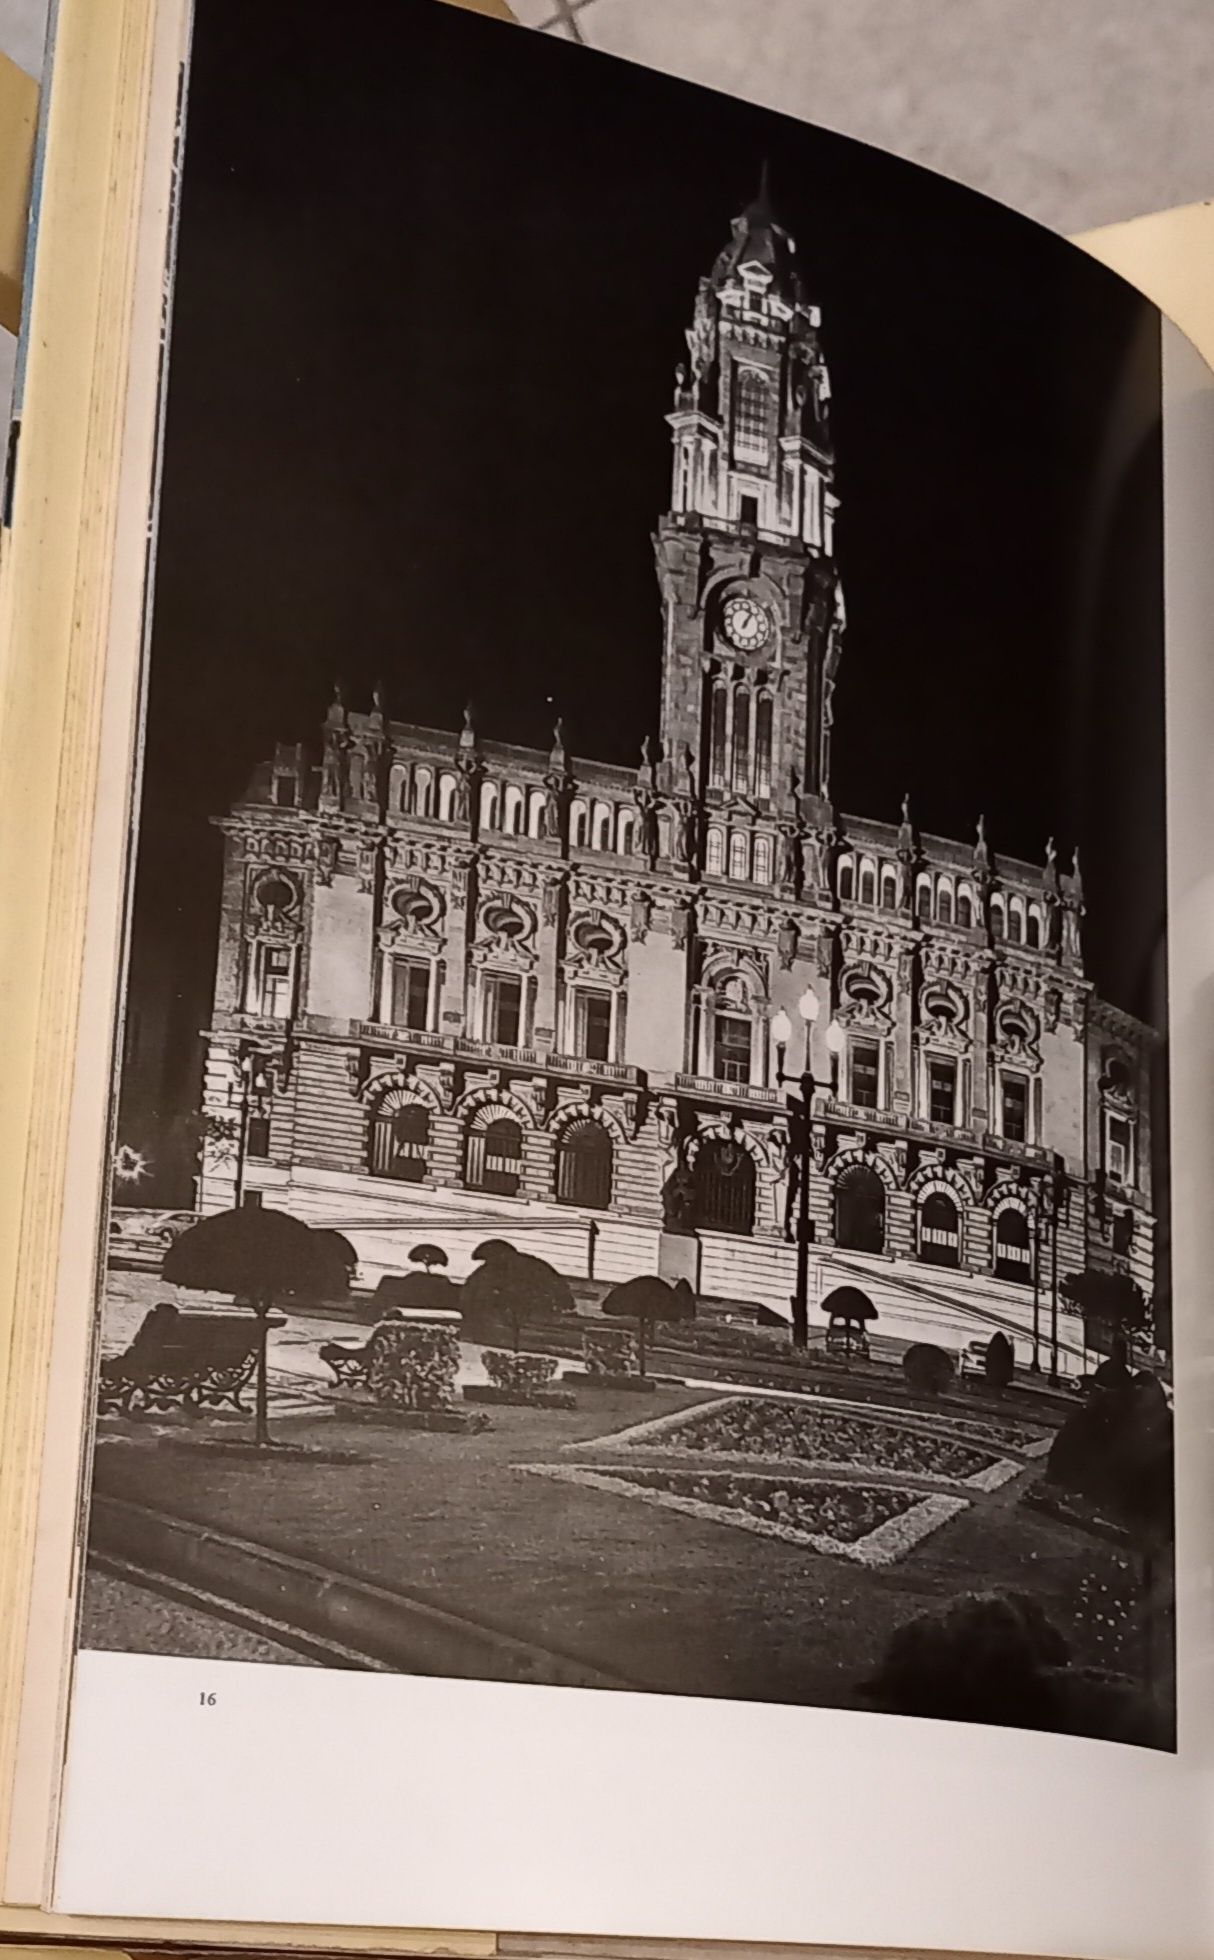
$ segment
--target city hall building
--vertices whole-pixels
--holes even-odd
[[[547,752],[501,744],[471,719],[451,732],[391,720],[386,702],[332,702],[316,753],[281,745],[228,815],[217,977],[207,1048],[199,1203],[210,1212],[253,1196],[350,1234],[368,1275],[400,1267],[421,1238],[444,1245],[457,1273],[489,1232],[547,1256],[573,1277],[688,1272],[701,1295],[791,1313],[802,1143],[779,1072],[816,1078],[809,1132],[810,1326],[841,1284],[867,1292],[884,1331],[962,1342],[1007,1325],[1023,1362],[1034,1314],[1046,1322],[1056,1278],[1094,1265],[1122,1269],[1153,1291],[1149,1073],[1157,1036],[1096,996],[1084,970],[1079,866],[1010,861],[983,832],[961,842],[920,833],[906,805],[897,826],[837,811],[830,798],[832,699],[845,636],[829,376],[792,240],[762,198],[743,214],[698,293],[670,413],[673,488],[654,538],[662,630],[660,732],[631,769],[570,753],[559,722]],[[1083,1332],[1066,1317],[1062,1363],[1073,1366]]]

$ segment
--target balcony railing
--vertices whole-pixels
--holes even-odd
[[[676,1090],[710,1099],[755,1103],[778,1107],[782,1098],[778,1089],[715,1078],[706,1078],[680,1072],[675,1075]]]
[[[461,1037],[456,1037],[453,1051],[462,1057],[476,1058],[532,1067],[541,1066],[541,1056],[536,1049]]]
[[[572,1076],[591,1077],[601,1080],[631,1085],[638,1084],[640,1072],[635,1066],[566,1054],[550,1054],[545,1059],[545,1066],[555,1071]]]
[[[432,1052],[454,1053],[454,1038],[440,1033],[401,1027],[395,1025],[355,1020],[351,1022],[351,1033],[359,1038],[402,1044]]]

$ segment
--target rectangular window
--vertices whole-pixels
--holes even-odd
[[[259,1013],[266,1018],[288,1019],[292,1011],[293,985],[293,950],[288,947],[264,946],[260,948],[260,990]]]
[[[766,465],[769,459],[772,388],[765,372],[755,368],[740,365],[734,372],[734,457],[739,461]]]
[[[280,807],[293,807],[295,803],[296,778],[279,774],[274,779],[274,803]]]
[[[485,994],[484,1038],[496,1044],[514,1047],[520,1045],[522,1018],[522,979],[512,976],[492,975],[485,978]]]
[[[1018,1075],[1003,1075],[1002,1080],[1002,1135],[1008,1140],[1022,1144],[1028,1142],[1028,1079]]]
[[[246,1155],[257,1158],[266,1158],[269,1154],[270,1125],[268,1115],[249,1115],[247,1127]]]
[[[611,1033],[612,1005],[610,993],[579,989],[574,998],[574,1052],[579,1056],[595,1061],[608,1062],[611,1058]]]
[[[1126,1185],[1133,1183],[1133,1137],[1131,1124],[1123,1118],[1109,1117],[1107,1125],[1106,1170],[1109,1180]]]
[[[392,962],[391,985],[391,1024],[402,1028],[425,1031],[428,1026],[431,972],[430,962],[424,960],[396,959]]]
[[[758,522],[758,498],[754,495],[741,495],[739,502],[739,524],[757,526]]]
[[[729,1082],[744,1083],[750,1081],[751,1053],[751,1024],[749,1018],[725,1013],[716,1013],[714,1020],[714,1059],[713,1074],[716,1079]]]
[[[854,1105],[868,1109],[877,1109],[879,1104],[880,1051],[878,1042],[867,1040],[854,1040],[850,1048],[850,1100]]]
[[[928,1059],[928,1087],[929,1117],[932,1122],[956,1125],[956,1100],[957,1066],[955,1060],[951,1058],[933,1056]]]

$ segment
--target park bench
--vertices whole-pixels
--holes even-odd
[[[331,1368],[337,1386],[356,1386],[364,1382],[376,1334],[380,1325],[403,1317],[400,1309],[388,1309],[375,1324],[364,1342],[330,1341],[320,1345],[319,1357]]]
[[[100,1413],[131,1413],[181,1408],[192,1413],[229,1404],[234,1410],[243,1411],[242,1393],[256,1369],[261,1325],[252,1312],[180,1311],[167,1302],[148,1313],[126,1351],[101,1361],[98,1396]],[[269,1315],[269,1327],[286,1325],[282,1315]]]

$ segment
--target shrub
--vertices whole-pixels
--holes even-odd
[[[1049,1670],[1066,1667],[1069,1657],[1068,1645],[1035,1598],[1022,1592],[967,1593],[920,1614],[894,1631],[875,1677],[864,1686],[867,1695],[886,1711],[942,1719],[1000,1723],[1013,1728],[1060,1728],[1058,1686]]]
[[[1172,1416],[1160,1384],[1148,1374],[1133,1377],[1128,1383],[1095,1389],[1089,1400],[1071,1413],[1053,1441],[1045,1474],[1049,1482],[1108,1511],[1114,1518],[1150,1542],[1165,1542],[1172,1534],[1173,1478]]]
[[[639,1373],[637,1341],[631,1330],[603,1327],[586,1328],[583,1338],[583,1355],[587,1374],[593,1376],[614,1375],[619,1376]]]
[[[986,1378],[993,1389],[1001,1392],[1009,1386],[1014,1374],[1014,1350],[1006,1335],[998,1330],[991,1338],[986,1347],[983,1366]]]
[[[451,1326],[385,1322],[375,1329],[368,1344],[367,1387],[374,1400],[387,1406],[415,1410],[449,1410],[455,1406],[455,1387],[459,1363],[458,1331]]]
[[[902,1368],[909,1387],[917,1394],[934,1397],[947,1391],[955,1372],[954,1359],[944,1350],[929,1343],[918,1343],[909,1347],[903,1357]]]
[[[543,1390],[552,1383],[558,1368],[558,1360],[548,1356],[512,1353],[494,1350],[484,1350],[483,1359],[489,1381],[495,1388],[527,1394]]]

